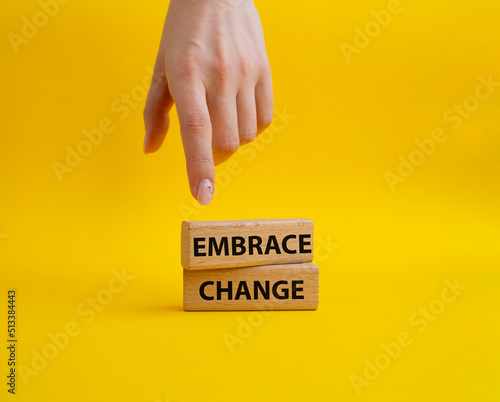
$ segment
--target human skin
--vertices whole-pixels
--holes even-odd
[[[271,123],[273,114],[273,100],[271,72],[266,52],[263,33],[258,13],[252,0],[171,0],[167,15],[144,112],[146,132],[144,147],[146,153],[155,152],[161,147],[170,125],[169,113],[175,102],[181,132],[191,193],[203,205],[208,205],[212,199],[215,179],[214,165],[220,164],[237,151],[240,145],[250,142]]]

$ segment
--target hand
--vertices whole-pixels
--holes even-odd
[[[214,164],[219,164],[236,152],[240,145],[250,142],[271,123],[273,114],[273,100],[271,76],[259,15],[251,0],[171,0],[165,23],[162,37],[144,113],[146,132],[144,148],[146,153],[154,152],[161,147],[169,126],[169,110],[176,104],[185,155],[191,193],[203,205],[208,205],[212,199],[214,186]]]

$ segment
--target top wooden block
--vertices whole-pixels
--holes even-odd
[[[311,262],[313,258],[313,220],[301,219],[278,219],[276,220],[248,220],[226,221],[186,221],[182,223],[181,246],[181,258],[182,266],[186,269],[203,269],[226,268],[275,264],[302,263]]]

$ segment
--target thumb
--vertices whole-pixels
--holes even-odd
[[[149,90],[143,115],[145,125],[146,133],[144,141],[144,153],[150,153],[155,152],[161,147],[169,127],[170,121],[168,114],[174,102],[169,90],[167,79],[164,73],[157,73],[153,73],[151,85]]]

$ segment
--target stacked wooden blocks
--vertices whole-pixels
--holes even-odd
[[[182,223],[181,246],[181,259],[184,270],[184,310],[308,310],[317,308],[319,299],[319,267],[311,263],[313,256],[313,221],[304,219],[287,219],[283,220],[200,221],[187,221]]]

